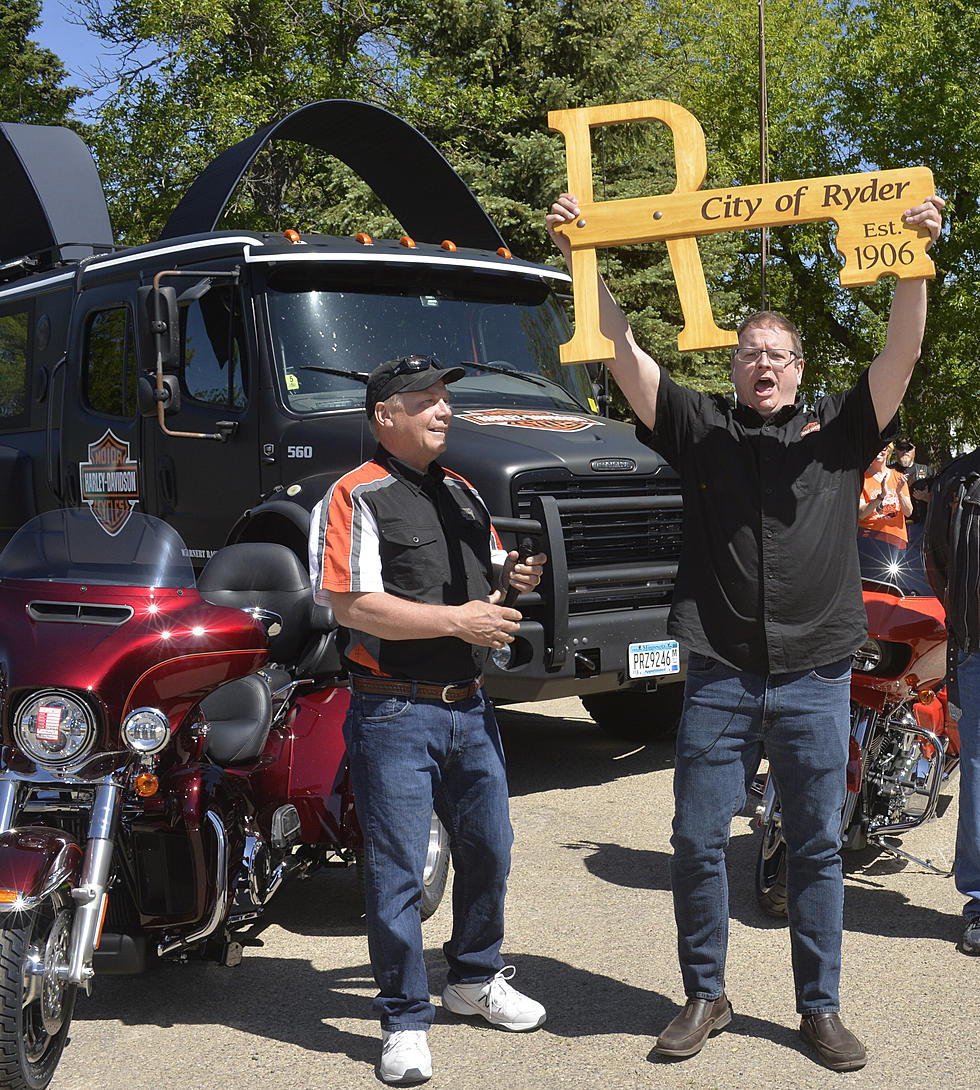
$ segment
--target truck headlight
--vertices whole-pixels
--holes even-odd
[[[490,657],[492,662],[497,668],[502,670],[507,669],[511,663],[513,656],[512,645],[507,644],[503,647],[492,651]]]
[[[97,733],[96,717],[91,708],[81,699],[63,690],[49,689],[38,692],[23,703],[17,711],[13,726],[14,740],[19,749],[39,764],[50,767],[67,765],[85,756],[94,746]]]
[[[123,722],[121,730],[123,740],[127,747],[141,755],[153,755],[163,750],[171,738],[171,728],[169,720],[161,711],[151,708],[139,708],[128,714]]]

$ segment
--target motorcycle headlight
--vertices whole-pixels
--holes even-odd
[[[852,669],[859,672],[870,672],[880,665],[883,655],[882,647],[875,639],[869,638],[859,649],[852,653]]]
[[[141,708],[133,711],[123,721],[121,730],[123,741],[131,750],[144,755],[156,754],[165,748],[171,737],[171,728],[169,720],[161,711],[151,708]]]
[[[23,703],[17,711],[13,727],[15,743],[24,753],[45,767],[67,765],[85,756],[94,746],[97,733],[96,715],[84,701],[68,692],[52,689],[39,692]]]

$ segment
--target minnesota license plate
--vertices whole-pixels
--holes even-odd
[[[680,668],[678,642],[673,639],[655,642],[630,644],[628,651],[628,671],[630,679],[678,673]]]

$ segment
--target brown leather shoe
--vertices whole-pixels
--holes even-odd
[[[684,1058],[692,1056],[699,1052],[713,1031],[720,1030],[731,1022],[732,1008],[724,993],[714,1001],[698,998],[689,998],[681,1012],[674,1018],[660,1035],[654,1047],[656,1053],[665,1057]]]
[[[867,1063],[867,1052],[865,1046],[843,1024],[837,1013],[826,1013],[804,1016],[801,1022],[800,1035],[815,1047],[821,1059],[826,1066],[837,1071],[847,1071],[861,1069]]]

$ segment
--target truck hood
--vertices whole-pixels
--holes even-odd
[[[517,475],[534,472],[556,477],[620,478],[651,475],[676,476],[661,456],[637,441],[633,426],[587,413],[543,408],[476,407],[454,404],[447,449],[439,463],[465,477],[478,489],[492,514],[511,514],[511,483]],[[314,465],[283,462],[283,485],[290,495],[309,509],[340,476],[373,454],[375,444],[360,412],[302,419],[285,430],[281,437],[281,450],[309,447]]]
[[[534,468],[565,468],[572,474],[653,472],[665,465],[662,458],[638,442],[632,426],[587,413],[535,408],[472,408],[455,406],[446,455],[440,460],[455,470],[457,463],[476,464],[486,461],[488,440],[492,445],[496,472],[508,475]]]

